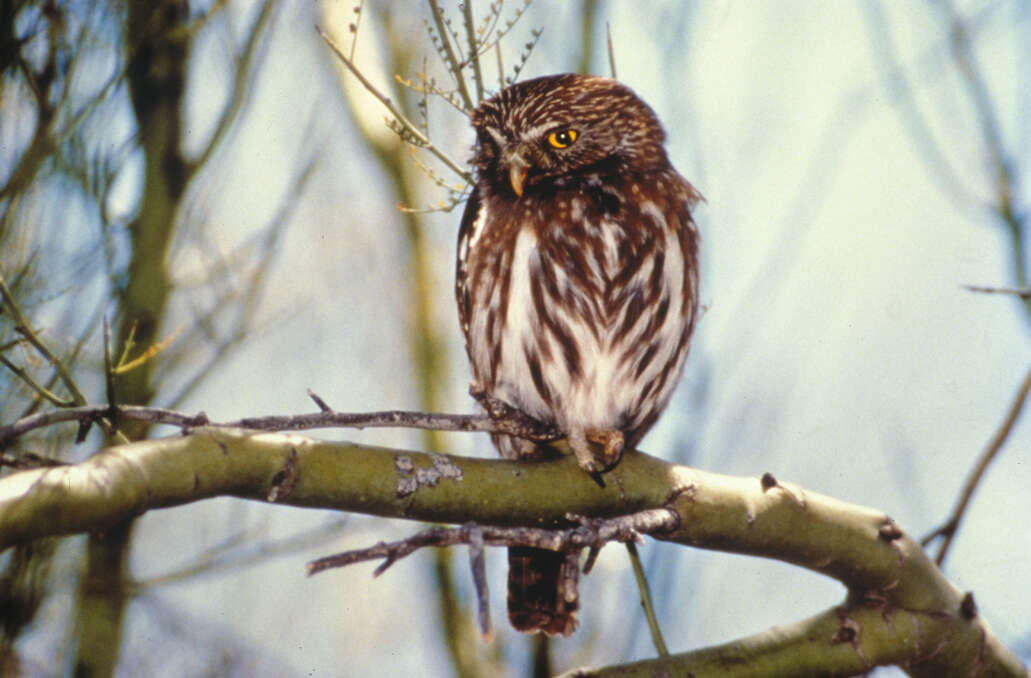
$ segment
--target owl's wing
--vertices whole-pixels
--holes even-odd
[[[481,202],[478,196],[478,191],[474,189],[469,196],[459,229],[455,283],[456,299],[459,318],[464,337],[468,346],[468,338],[470,310],[470,292],[468,288],[468,276],[467,265],[471,236],[480,211]]]

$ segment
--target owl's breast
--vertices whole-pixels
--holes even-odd
[[[690,319],[679,312],[687,295],[684,257],[675,233],[666,227],[660,210],[653,205],[635,214],[602,212],[583,196],[573,195],[552,200],[547,206],[525,200],[510,221],[485,217],[469,246],[471,305],[467,340],[476,378],[491,394],[540,419],[552,422],[565,430],[603,428],[634,430],[654,419],[653,410],[664,405],[681,369]]]

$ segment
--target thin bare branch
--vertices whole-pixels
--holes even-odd
[[[460,113],[467,118],[470,116],[470,111],[465,108],[455,92],[449,92],[442,89],[436,84],[435,79],[431,79],[427,76],[425,65],[423,71],[417,74],[418,84],[409,78],[402,78],[399,74],[395,74],[395,81],[399,84],[408,88],[424,96],[432,94],[438,97],[448,104],[456,111]],[[422,105],[420,101],[420,109]]]
[[[926,546],[937,537],[943,537],[934,562],[941,566],[974,494],[987,469],[1005,443],[1021,413],[1031,388],[1031,371],[1029,371],[1023,381],[1000,426],[992,436],[978,461],[969,475],[954,509],[948,520],[921,540],[922,545]]]
[[[355,7],[354,11],[356,15],[355,20],[349,27],[350,31],[352,32],[353,36],[350,52],[350,58],[353,62],[355,54],[360,25],[364,7],[364,0],[359,0],[359,4]]]
[[[70,404],[81,405],[85,404],[86,400],[65,365],[45,344],[34,331],[24,316],[11,291],[7,286],[2,274],[0,272],[0,294],[2,305],[10,315],[16,331],[24,337],[52,366],[71,395]],[[8,363],[8,368],[17,369]],[[32,388],[38,391],[38,384]],[[27,382],[31,386],[36,382]]]
[[[495,46],[499,86],[499,90],[504,88],[505,84],[504,70],[502,54],[500,44],[498,41]]]
[[[339,536],[348,523],[348,518],[344,517],[320,526],[279,539],[254,543],[257,536],[254,530],[241,532],[231,538],[201,554],[195,562],[184,567],[162,574],[134,581],[130,585],[135,594],[162,585],[194,579],[201,576],[223,573],[237,574],[242,568],[263,563],[283,555],[294,555],[300,550],[322,545]]]
[[[513,67],[513,76],[507,79],[506,82],[509,85],[513,84],[518,78],[520,73],[524,68],[540,39],[543,32],[543,28],[538,29],[532,29],[530,41],[524,45],[524,50],[520,55],[518,61]]]
[[[42,399],[49,402],[58,407],[73,407],[77,403],[72,399],[66,399],[62,398],[36,381],[28,372],[7,359],[2,355],[0,355],[0,364],[9,370]]]
[[[1010,253],[1017,287],[1026,287],[1028,280],[1028,265],[1026,257],[1027,216],[1015,203],[1015,187],[1020,185],[1020,179],[1014,166],[1015,161],[1006,150],[998,117],[998,107],[993,99],[974,52],[967,22],[956,10],[950,1],[935,5],[947,13],[953,59],[965,85],[979,122],[985,148],[994,172],[995,203],[993,207],[1010,239]],[[1025,316],[1031,319],[1031,297],[1020,296]]]
[[[403,540],[389,543],[381,542],[371,547],[348,551],[321,558],[307,564],[307,573],[311,575],[330,569],[370,560],[384,559],[374,572],[374,576],[381,574],[394,563],[419,549],[430,546],[439,547],[471,543],[475,540],[487,546],[524,546],[563,552],[579,551],[585,548],[601,547],[610,542],[636,539],[639,534],[669,532],[679,527],[679,516],[675,510],[667,508],[655,508],[613,518],[595,519],[570,514],[566,516],[569,521],[579,523],[576,527],[564,529],[551,529],[520,527],[504,527],[485,525],[465,525],[456,528],[440,527],[429,528]]]
[[[205,377],[218,365],[229,352],[250,337],[255,325],[256,310],[265,290],[272,259],[281,251],[277,246],[295,209],[299,204],[308,182],[321,159],[320,152],[314,152],[294,175],[293,184],[285,193],[277,211],[266,225],[256,244],[259,252],[245,257],[251,265],[251,273],[242,286],[242,298],[233,299],[234,315],[232,326],[218,338],[211,338],[215,348],[203,363],[168,402],[175,407],[200,385]],[[225,309],[230,306],[227,299],[215,304],[209,314],[194,323],[203,328],[215,314],[225,315]]]
[[[484,100],[484,88],[479,55],[479,48],[472,7],[472,0],[464,0],[460,5],[462,11],[464,28],[468,44],[468,61],[472,67],[472,76],[476,91],[476,103]]]
[[[19,470],[56,467],[68,465],[67,463],[59,460],[35,454],[29,453],[15,456],[0,454],[0,468],[6,467]]]
[[[862,10],[873,59],[883,86],[893,100],[897,112],[929,175],[937,180],[946,196],[951,196],[959,202],[976,202],[976,198],[970,193],[961,177],[943,150],[943,146],[924,113],[917,97],[913,96],[915,88],[904,67],[893,36],[891,24],[885,14],[884,7],[880,0],[869,0],[859,5]]]
[[[489,588],[487,582],[482,528],[472,523],[469,527],[470,534],[469,549],[470,567],[477,598],[477,618],[481,633],[485,641],[489,641],[493,637],[489,603]]]
[[[118,405],[113,408],[106,406],[72,407],[31,415],[0,428],[0,446],[30,431],[67,421],[85,422],[96,421],[109,416],[158,424],[170,425],[188,429],[203,426],[250,429],[270,432],[342,427],[353,428],[410,428],[439,431],[502,433],[541,442],[554,442],[565,436],[547,425],[515,412],[498,417],[489,415],[464,415],[395,410],[365,413],[346,413],[328,410],[308,414],[253,417],[224,422],[213,422],[202,412],[192,415],[170,409],[130,405]]]
[[[963,285],[966,289],[973,292],[990,294],[1013,295],[1017,296],[1023,299],[1027,299],[1031,298],[1031,287],[997,287],[989,286]]]
[[[610,25],[607,21],[606,26],[606,31],[607,47],[610,70],[610,74],[613,79],[617,79],[617,71]]]
[[[189,162],[188,169],[191,174],[206,166],[212,155],[218,148],[240,113],[250,87],[257,49],[266,33],[277,4],[277,0],[265,0],[259,13],[236,60],[232,90],[227,103],[216,124],[215,130],[201,154],[195,159]]]
[[[420,147],[424,148],[434,155],[450,169],[468,183],[472,183],[473,179],[471,174],[462,168],[459,164],[438,148],[421,132],[417,126],[407,119],[395,105],[390,98],[379,91],[341,50],[330,37],[321,28],[315,27],[322,38],[333,51],[338,58],[359,81],[365,89],[384,105],[396,121],[415,141]]]
[[[459,93],[466,108],[472,110],[475,105],[468,91],[462,70],[461,60],[455,53],[455,49],[449,36],[449,29],[445,24],[446,19],[444,11],[436,0],[428,0],[431,12],[441,44],[441,51],[447,68],[454,78]]]
[[[324,400],[310,389],[308,389],[307,394],[319,408],[321,412],[331,412],[332,410]]]
[[[516,8],[511,18],[505,20],[503,27],[495,29],[500,18],[501,2],[496,5],[497,16],[492,18],[490,25],[479,42],[479,55],[484,54],[491,49],[498,48],[502,39],[512,30],[526,12],[532,0],[523,0],[523,4]],[[531,32],[534,37],[539,37],[539,29]]]
[[[669,657],[669,651],[664,641],[656,613],[647,579],[635,542],[631,540],[626,542],[626,546],[639,592],[641,604],[651,635],[653,642],[659,657]]]

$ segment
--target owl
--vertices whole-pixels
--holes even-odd
[[[563,73],[513,84],[479,105],[470,116],[477,138],[472,162],[477,180],[461,221],[457,252],[456,291],[459,316],[474,380],[472,389],[563,431],[582,469],[598,477],[638,443],[667,405],[683,368],[697,312],[699,234],[690,212],[702,196],[671,166],[664,148],[665,133],[653,110],[625,85],[607,78]],[[508,609],[513,626],[522,631],[569,635],[575,630],[578,602],[575,566],[562,554],[536,548],[509,548]],[[492,439],[503,458],[520,459],[546,457],[551,449],[525,440],[499,435]]]

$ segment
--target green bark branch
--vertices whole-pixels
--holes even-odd
[[[879,665],[898,664],[915,676],[1028,676],[1018,660],[996,640],[968,594],[964,596],[942,574],[923,550],[884,514],[764,478],[727,477],[676,465],[639,453],[630,453],[607,477],[607,488],[600,488],[568,457],[536,463],[466,458],[317,441],[303,436],[205,428],[188,435],[113,447],[78,465],[18,472],[0,480],[0,548],[49,535],[103,530],[150,510],[225,495],[300,506],[324,508],[425,521],[544,527],[566,525],[567,513],[609,517],[667,505],[679,514],[680,527],[659,538],[687,545],[778,559],[833,577],[850,590],[845,603],[810,620],[727,645],[655,661],[574,674],[588,676],[682,674],[688,670],[695,675],[810,675],[817,665],[822,675],[847,675]]]
[[[562,674],[559,678],[654,678],[658,676],[692,676],[696,678],[734,678],[738,677],[795,678],[804,676],[841,677],[867,674],[876,665],[897,664],[911,675],[938,678],[949,676],[1026,676],[1024,668],[989,634],[980,642],[975,623],[963,624],[951,616],[940,617],[919,611],[894,609],[888,614],[863,602],[834,608],[795,624],[780,626],[762,633],[721,645],[667,657],[596,669],[578,669]],[[986,661],[982,664],[975,659],[983,650]],[[934,657],[923,663],[921,655]]]

